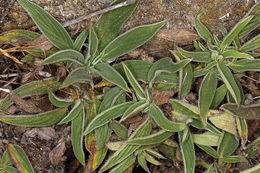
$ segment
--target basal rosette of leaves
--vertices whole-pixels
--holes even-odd
[[[196,16],[195,21],[196,28],[200,36],[208,43],[207,47],[195,41],[196,52],[186,51],[180,48],[173,52],[178,62],[173,62],[171,58],[162,58],[154,63],[146,62],[139,60],[129,60],[111,65],[110,62],[145,43],[163,26],[164,22],[136,27],[118,36],[120,28],[134,10],[138,2],[134,4],[103,14],[94,26],[85,30],[73,41],[59,22],[41,8],[28,0],[17,0],[30,15],[42,33],[56,48],[56,52],[51,54],[43,61],[42,65],[62,63],[68,67],[70,72],[64,81],[60,82],[55,78],[51,78],[32,82],[19,87],[12,92],[22,98],[37,95],[47,94],[51,103],[58,108],[35,115],[8,115],[0,116],[0,120],[8,124],[33,127],[48,126],[56,123],[61,124],[71,122],[72,147],[75,155],[81,164],[87,168],[89,172],[97,170],[115,172],[131,171],[137,163],[146,171],[150,172],[147,162],[160,166],[159,159],[168,158],[177,162],[183,161],[185,172],[190,173],[195,172],[195,167],[198,160],[195,155],[195,145],[219,162],[211,164],[203,163],[208,172],[223,172],[227,170],[224,163],[248,162],[244,156],[233,154],[238,147],[240,139],[242,145],[252,157],[256,155],[255,147],[259,144],[259,138],[250,145],[246,145],[247,139],[247,125],[244,118],[259,118],[258,105],[249,107],[241,105],[237,110],[237,104],[242,104],[242,93],[238,84],[230,69],[237,71],[259,71],[259,61],[253,58],[258,54],[253,50],[259,47],[259,40],[258,36],[240,46],[238,38],[246,35],[259,25],[259,2],[251,10],[220,42],[216,36],[212,35]],[[179,98],[186,96],[190,91],[193,77],[204,76],[199,95],[199,103],[198,107],[176,99],[170,99],[169,103],[175,111],[165,114],[152,96],[152,92],[158,83],[163,84],[163,89],[178,90]],[[214,110],[222,101],[228,91],[236,104],[226,104],[221,106],[221,110]],[[108,84],[103,87],[102,93],[95,94],[96,80],[101,78]],[[13,102],[9,94],[2,102],[0,106],[1,111],[7,109]],[[193,72],[191,61],[201,63],[204,68],[198,71]],[[140,122],[134,129],[129,120],[140,117]],[[197,134],[190,128],[203,129],[203,133]],[[65,97],[59,96],[57,90],[66,91]],[[217,82],[220,78],[225,84],[217,88]],[[35,34],[24,32],[25,36],[36,38]],[[88,160],[85,156],[84,146],[88,152]],[[87,54],[82,53],[83,46],[87,49]],[[239,112],[249,112],[246,116]],[[117,0],[113,3],[123,2],[121,0]]]

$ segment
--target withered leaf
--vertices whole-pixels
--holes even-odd
[[[199,37],[197,33],[186,29],[178,30],[170,30],[164,29],[166,30],[161,30],[158,32],[157,32],[156,36],[163,39],[176,42],[179,43],[183,43],[193,41],[194,39],[198,39]]]
[[[168,103],[169,98],[172,96],[173,96],[174,92],[172,91],[161,91],[154,89],[152,91],[152,97],[155,102],[157,105],[161,105],[167,103]]]
[[[39,49],[43,51],[47,51],[51,49],[53,46],[53,45],[44,35],[40,35],[40,36],[29,44],[30,45],[34,47],[35,48]]]

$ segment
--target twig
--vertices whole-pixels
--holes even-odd
[[[10,74],[4,74],[0,75],[0,78],[4,78],[15,77],[19,75],[18,73],[14,73]]]
[[[137,1],[135,0],[127,0],[125,1],[120,3],[112,6],[110,7],[108,7],[99,11],[94,12],[90,14],[82,16],[76,19],[71,20],[64,23],[63,26],[65,27],[69,26],[73,24],[76,24],[82,21],[95,16],[101,14],[111,11],[118,8],[133,4]]]
[[[12,60],[19,64],[24,64],[21,62],[15,57],[9,54],[4,50],[0,48],[0,52],[7,57],[11,58]]]

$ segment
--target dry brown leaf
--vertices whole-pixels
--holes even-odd
[[[51,49],[53,46],[53,44],[49,41],[48,40],[44,35],[40,35],[40,36],[29,44],[30,45],[34,47],[35,48],[39,49],[43,51],[47,51]]]
[[[161,91],[154,89],[152,91],[152,97],[155,102],[157,105],[161,105],[167,103],[168,103],[169,98],[172,96],[173,96],[174,92],[172,91]]]
[[[25,100],[23,99],[19,96],[14,93],[11,93],[11,99],[19,108],[28,113],[38,113],[42,112],[42,110],[36,106],[34,101],[30,100]]]
[[[66,150],[66,148],[65,143],[63,139],[61,139],[58,143],[56,147],[49,153],[49,158],[52,164],[54,165],[58,165],[61,160],[61,159],[64,154]]]
[[[173,41],[179,43],[183,43],[193,41],[194,39],[198,39],[199,37],[197,33],[186,29],[178,30],[168,30],[164,29],[166,30],[161,30],[155,35],[158,37],[166,40]]]

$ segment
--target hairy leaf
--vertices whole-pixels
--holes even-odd
[[[120,122],[121,122],[134,115],[149,105],[150,104],[145,101],[138,101],[140,102],[136,102],[131,105],[124,113],[120,120]]]
[[[33,3],[28,0],[18,0],[19,4],[27,11],[42,33],[51,41],[53,45],[60,49],[73,49],[73,44],[72,40],[67,32],[58,21],[49,14],[43,9],[37,5]]]
[[[85,60],[85,64],[89,59],[92,60],[96,60],[94,59],[96,54],[96,53],[98,49],[98,39],[96,34],[93,28],[90,28],[89,33],[89,43],[87,56]]]
[[[119,164],[114,168],[110,170],[110,173],[118,173],[123,172],[128,168],[134,164],[136,159],[136,156],[132,154],[133,155],[131,155],[126,159]]]
[[[241,52],[234,50],[227,50],[223,52],[222,56],[225,58],[231,58],[229,57],[238,58],[242,58],[252,60],[254,60],[254,57],[249,54],[242,52]]]
[[[215,95],[212,101],[210,108],[214,109],[217,108],[217,107],[223,100],[226,95],[227,91],[226,87],[224,86],[226,85],[222,85],[216,89]]]
[[[211,53],[209,52],[192,52],[186,51],[181,48],[178,48],[178,51],[185,57],[192,60],[192,61],[197,62],[210,62],[211,60]]]
[[[88,33],[88,29],[86,29],[82,31],[78,36],[73,44],[74,49],[77,51],[81,51],[82,48],[86,40]]]
[[[224,133],[221,140],[220,144],[219,144],[217,152],[218,152],[220,158],[222,158],[229,157],[237,148],[239,144],[236,138],[233,134],[226,132],[224,132]]]
[[[81,115],[84,110],[84,108],[80,100],[76,100],[76,101],[73,107],[70,111],[59,123],[60,124],[68,123],[70,121],[74,119],[78,116],[82,116]]]
[[[54,105],[57,107],[68,107],[71,103],[72,105],[73,99],[60,98],[56,96],[53,92],[49,92],[48,95],[49,101]]]
[[[214,134],[215,133],[208,132],[206,132],[202,134],[193,134],[192,137],[195,144],[209,146],[218,146],[220,136],[219,138],[219,136]]]
[[[195,24],[195,28],[198,33],[200,37],[206,41],[210,41],[211,42],[213,41],[213,37],[209,30],[207,29],[205,25],[204,25],[200,22],[199,17],[202,12],[201,10],[200,12],[195,15],[195,21],[194,19]]]
[[[260,60],[258,59],[254,60],[250,60],[244,59],[242,60],[241,60],[233,62],[230,64],[229,65],[232,70],[240,72],[241,71],[260,71]]]

